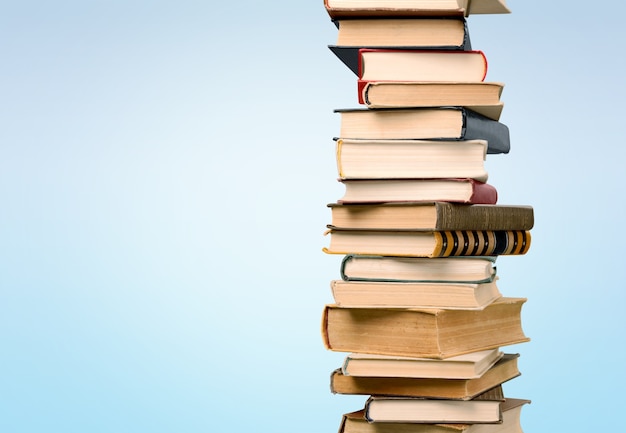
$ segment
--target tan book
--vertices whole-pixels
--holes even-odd
[[[370,422],[389,422],[438,423],[503,423],[501,404],[505,401],[501,386],[497,386],[482,393],[470,400],[432,399],[415,397],[402,397],[374,395],[369,397],[365,405],[365,418]]]
[[[497,270],[495,265],[496,257],[469,257],[425,258],[385,256],[369,256],[349,254],[343,258],[340,268],[341,279],[348,281],[385,281],[408,282],[485,282],[493,280],[496,276]]]
[[[358,81],[358,102],[372,108],[436,107],[441,106],[463,106],[494,120],[499,120],[504,106],[500,98],[504,87],[504,83],[490,82],[477,82],[473,83],[461,82],[405,82],[383,81]]]
[[[322,333],[323,341],[327,349],[340,352],[354,352],[444,359],[467,353],[526,342],[531,340],[524,334],[521,323],[521,311],[526,298],[501,297],[482,310],[410,309],[380,308],[349,308],[332,305],[325,306],[322,317]]]
[[[488,282],[480,283],[417,282],[375,282],[332,280],[330,284],[333,298],[336,304],[343,307],[380,308],[388,307],[403,308],[438,308],[475,310],[482,309],[499,298],[501,294],[494,280]]]
[[[366,16],[438,16],[449,15],[468,16],[472,14],[505,14],[510,12],[504,0],[324,0],[325,7],[330,17],[335,18],[351,16],[361,17]]]
[[[505,355],[497,348],[455,356],[445,359],[434,359],[355,353],[348,354],[345,358],[340,371],[346,376],[373,377],[382,378],[386,377],[405,378],[458,379],[475,379],[480,377]]]
[[[531,230],[534,225],[534,211],[531,206],[521,205],[471,205],[446,202],[399,202],[393,203],[351,204],[334,203],[328,204],[331,214],[331,226],[346,229],[391,229],[424,230]]]
[[[486,140],[381,140],[337,139],[336,144],[336,160],[339,178],[344,179],[424,179],[469,178],[484,182],[489,178],[485,165],[488,145]]]
[[[518,354],[506,354],[479,378],[466,379],[426,378],[388,377],[345,376],[339,368],[331,374],[331,392],[338,394],[362,395],[400,396],[442,399],[469,400],[495,387],[520,375],[517,363]]]
[[[523,433],[520,421],[522,407],[531,401],[523,399],[507,398],[500,405],[502,416],[502,423],[494,424],[432,424],[410,423],[397,423],[383,422],[371,423],[366,420],[364,410],[355,411],[343,415],[338,433]]]

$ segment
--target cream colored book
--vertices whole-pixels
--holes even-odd
[[[350,16],[440,16],[448,15],[467,16],[473,14],[504,14],[511,13],[504,0],[324,0],[325,7],[330,17],[334,18]]]
[[[443,360],[435,359],[355,353],[351,353],[346,356],[341,368],[343,374],[347,376],[374,377],[434,378],[459,379],[468,379],[479,378],[497,362],[504,354],[498,347],[494,349],[479,351],[453,357]]]
[[[437,308],[475,310],[482,309],[502,296],[494,280],[480,283],[424,282],[399,282],[353,281],[335,280],[331,281],[331,290],[335,302],[338,306],[372,308],[382,307],[403,308]]]
[[[339,177],[343,179],[424,179],[470,178],[482,182],[487,182],[488,174],[485,166],[488,144],[486,140],[409,140],[337,139],[336,144],[336,159]]]

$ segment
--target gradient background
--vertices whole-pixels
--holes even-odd
[[[206,432],[211,431],[336,432],[342,413],[361,408],[365,397],[331,395],[327,379],[345,355],[325,351],[319,332],[322,306],[332,300],[328,281],[338,277],[340,256],[325,256],[323,232],[330,216],[327,206],[344,192],[336,180],[333,138],[340,124],[332,109],[356,106],[356,79],[327,49],[337,35],[320,1],[69,1],[44,1],[4,2],[0,19],[0,391],[0,432]],[[626,2],[606,0],[599,7],[510,1],[511,15],[474,16],[468,19],[473,47],[484,51],[489,61],[488,80],[505,82],[503,122],[510,126],[512,153],[487,157],[491,183],[499,189],[500,204],[530,204],[536,209],[533,245],[527,256],[499,258],[500,289],[505,295],[528,297],[523,313],[524,329],[533,341],[506,350],[519,352],[522,376],[504,385],[507,396],[532,399],[521,415],[526,432],[614,430],[625,385],[622,353],[625,341],[624,222],[624,122],[623,19]]]

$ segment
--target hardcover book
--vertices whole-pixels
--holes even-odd
[[[348,254],[414,257],[484,256],[515,255],[526,254],[530,247],[531,241],[530,231],[518,230],[494,231],[473,231],[463,230],[453,231],[363,230],[337,229],[330,226],[330,241],[329,246],[323,250],[330,254]]]
[[[496,189],[493,185],[470,178],[426,179],[342,179],[337,179],[345,186],[345,193],[337,202],[341,204],[369,204],[403,202],[446,202],[470,204],[484,204],[493,205],[497,203],[498,194]]]
[[[406,378],[457,379],[474,379],[479,378],[505,355],[498,348],[480,351],[443,359],[436,359],[354,353],[347,354],[341,368],[341,373],[345,376],[370,377],[385,378],[383,377]]]
[[[471,379],[423,378],[389,377],[372,377],[350,376],[344,375],[340,368],[331,373],[331,392],[338,394],[416,397],[424,398],[460,400],[470,400],[485,392],[519,376],[520,372],[517,365],[518,354],[506,354],[480,377]]]
[[[336,139],[336,158],[339,177],[343,179],[398,179],[405,178],[409,179],[464,178],[469,178],[484,182],[488,180],[488,174],[485,168],[485,162],[488,145],[486,140],[455,140],[451,141],[439,140],[369,140],[349,139]]]
[[[363,48],[383,48],[390,49],[397,48],[431,50],[471,50],[471,44],[466,20],[462,17],[442,17],[392,18],[370,17],[365,19],[353,18],[333,20],[338,28],[337,39],[337,44],[327,46],[354,74],[358,74],[359,50]]]
[[[503,423],[501,405],[504,400],[501,385],[469,400],[432,399],[413,397],[374,396],[369,397],[365,405],[365,417],[370,422],[389,422],[438,423]]]
[[[375,16],[442,16],[446,15],[461,16],[468,16],[472,14],[506,14],[510,12],[504,0],[378,0],[324,0],[324,5],[331,18]]]
[[[463,140],[482,139],[488,142],[488,154],[508,153],[510,149],[510,139],[508,127],[504,124],[489,118],[463,107],[433,107],[427,108],[370,109],[362,108],[334,110],[341,115],[340,138],[363,139],[411,139],[426,140],[430,139],[451,140]]]
[[[339,433],[523,433],[520,421],[522,407],[526,404],[530,404],[529,400],[522,399],[506,398],[500,405],[502,416],[502,423],[492,424],[443,424],[401,423],[381,422],[371,423],[366,420],[364,410],[355,411],[343,415],[339,430]]]
[[[523,205],[472,205],[447,202],[400,202],[396,203],[355,204],[330,203],[327,206],[331,211],[331,225],[338,228],[363,229],[396,229],[419,230],[530,230],[534,225],[534,211],[531,206]]]
[[[423,258],[409,257],[375,256],[348,254],[342,260],[340,270],[341,278],[346,281],[380,281],[403,282],[472,282],[477,283],[491,281],[496,277],[497,269],[495,265],[496,257],[463,257],[459,256],[443,258]]]
[[[500,99],[504,87],[504,83],[492,82],[475,82],[471,83],[459,82],[373,81],[357,80],[358,102],[372,109],[379,108],[437,107],[442,106],[462,106],[486,117],[496,121],[500,118],[504,105]]]
[[[331,280],[331,289],[334,301],[338,306],[371,308],[382,307],[411,308],[482,309],[501,296],[495,280],[482,283],[421,282],[382,282]]]
[[[521,324],[521,311],[526,298],[501,297],[482,310],[410,309],[378,308],[346,308],[331,304],[325,307],[322,316],[322,337],[326,348],[333,351],[444,359],[463,354],[526,342],[530,339],[524,334]]]
[[[481,50],[437,50],[364,48],[359,50],[358,67],[358,80],[373,81],[401,81],[462,82],[483,82],[486,76],[488,67],[487,58]]]

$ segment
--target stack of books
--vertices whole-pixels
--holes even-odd
[[[521,409],[530,400],[505,396],[504,383],[519,376],[518,355],[505,347],[528,341],[521,324],[521,310],[527,299],[500,293],[496,260],[499,255],[521,255],[529,251],[534,217],[532,206],[499,204],[496,188],[488,182],[485,161],[489,154],[508,154],[510,147],[509,128],[501,122],[503,83],[486,81],[487,61],[485,54],[471,46],[467,18],[471,14],[500,14],[510,12],[502,0],[325,0],[325,7],[338,31],[337,43],[328,47],[355,75],[356,100],[362,107],[336,110],[342,118],[339,135],[335,138],[338,179],[345,187],[345,195],[329,205],[331,216],[326,253],[343,255],[339,278],[330,282],[334,301],[323,309],[322,336],[327,349],[346,353],[343,365],[331,373],[330,386],[333,393],[367,396],[364,407],[343,415],[339,433],[446,433],[519,433]]]

